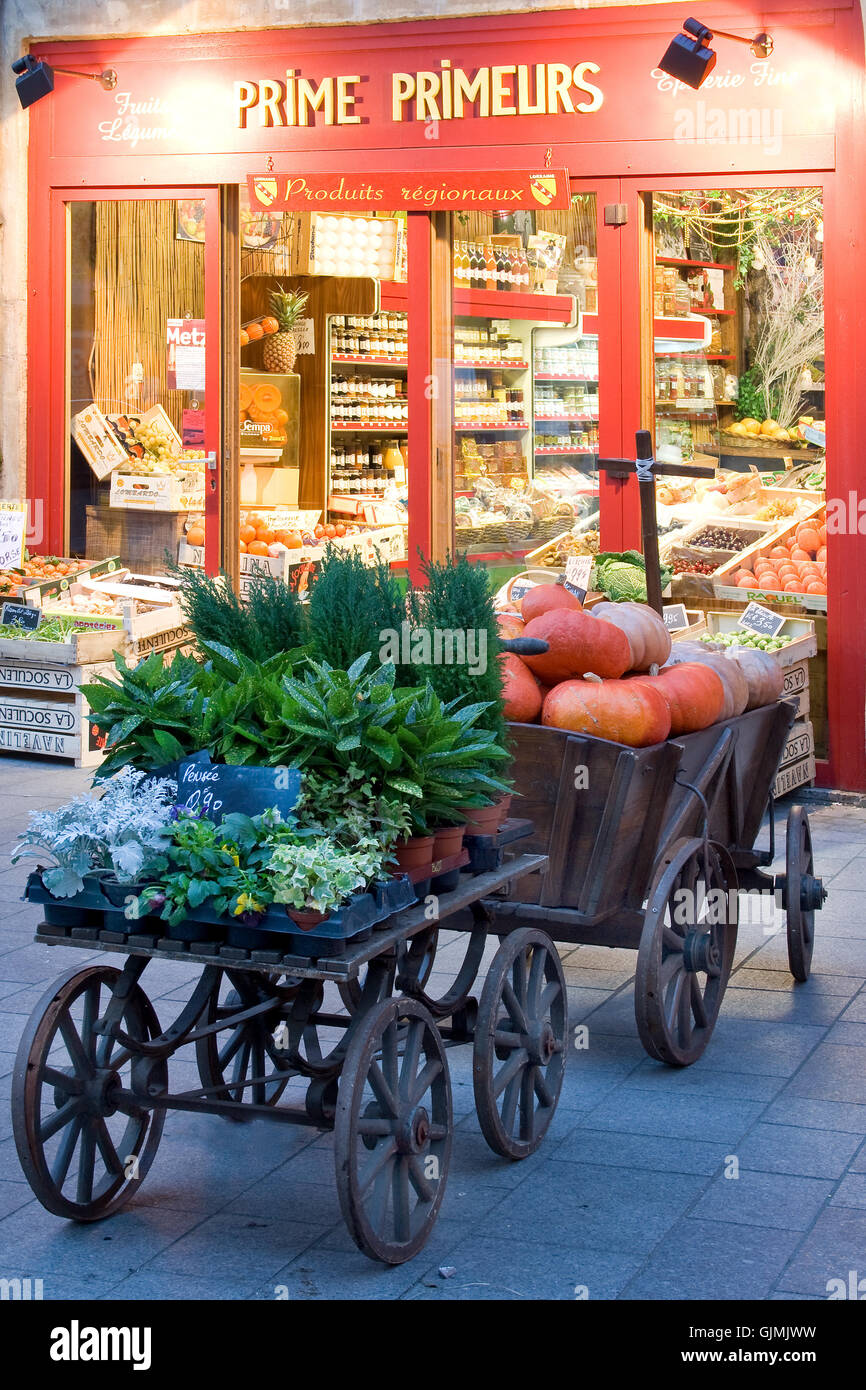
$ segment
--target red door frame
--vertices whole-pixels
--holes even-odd
[[[856,355],[849,350],[858,333],[856,301],[844,288],[855,283],[860,267],[862,232],[855,215],[858,201],[837,171],[784,171],[774,175],[713,177],[708,183],[714,188],[820,187],[824,194],[826,419],[827,423],[827,498],[846,498],[862,486],[859,474],[859,443],[866,431],[866,409]],[[828,546],[828,692],[828,759],[817,763],[818,784],[857,790],[866,786],[866,744],[862,733],[866,698],[866,593],[855,577],[863,558],[863,540],[854,532],[833,536]],[[627,439],[641,422],[641,369],[638,315],[651,311],[636,295],[624,307],[627,317],[623,324],[622,414]],[[686,191],[698,186],[695,179],[653,177],[623,181],[623,196],[630,213],[623,245],[623,273],[627,283],[638,285],[640,218],[639,194],[661,191]],[[626,489],[623,518],[626,544],[639,544],[640,530],[637,488]],[[863,190],[866,180],[859,169],[856,176]]]
[[[202,186],[193,188],[88,187],[44,189],[46,208],[41,199],[38,214],[33,217],[35,197],[31,195],[31,263],[47,266],[47,275],[32,277],[28,309],[29,387],[27,413],[28,464],[28,497],[43,501],[45,522],[43,543],[49,553],[63,554],[66,519],[68,425],[67,358],[68,336],[67,308],[70,296],[67,221],[67,205],[74,202],[135,201],[197,197],[205,200],[205,258],[206,381],[214,386],[205,395],[205,451],[215,453],[218,467],[206,471],[206,565],[213,574],[219,568],[220,450],[220,307],[219,188]],[[58,467],[58,452],[63,448],[63,467]],[[41,383],[39,393],[32,390],[35,382]],[[41,407],[47,395],[48,409]]]

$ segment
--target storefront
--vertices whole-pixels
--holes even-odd
[[[53,95],[30,108],[28,497],[44,504],[44,553],[98,560],[116,554],[136,572],[159,572],[166,555],[244,578],[262,564],[298,584],[326,538],[401,564],[459,549],[497,572],[495,580],[565,558],[550,543],[572,531],[567,547],[618,552],[640,544],[637,486],[598,469],[596,460],[633,456],[635,429],[652,428],[659,458],[718,464],[715,507],[700,484],[666,480],[658,522],[673,576],[672,600],[693,611],[742,607],[749,596],[815,622],[824,661],[811,693],[820,782],[866,790],[866,603],[860,589],[858,448],[866,423],[856,352],[863,244],[862,31],[858,9],[771,6],[703,12],[702,21],[742,34],[770,29],[776,48],[767,60],[719,36],[717,67],[698,92],[677,84],[656,66],[684,15],[672,5],[508,16],[362,27],[38,45],[33,52],[57,67],[118,73],[114,90],[58,75]]]

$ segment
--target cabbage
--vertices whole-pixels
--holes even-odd
[[[631,550],[622,553],[610,552],[598,554],[590,582],[593,588],[604,592],[610,600],[616,602],[630,601],[647,602],[644,557],[639,551]],[[661,585],[663,590],[671,579],[670,569],[661,568]]]

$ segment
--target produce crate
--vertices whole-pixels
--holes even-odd
[[[693,640],[707,629],[707,622],[704,613],[699,610],[686,609],[686,614],[689,619],[689,627],[670,633],[672,641],[685,640]]]
[[[788,644],[770,653],[784,669],[816,655],[818,650],[814,622],[808,619],[798,618],[790,618],[786,619],[778,635],[793,638]],[[706,613],[706,628],[710,634],[717,633],[727,633],[739,630],[740,626],[738,614],[728,612],[711,612]]]
[[[185,513],[203,510],[205,501],[204,474],[199,472],[187,472],[181,475],[169,474],[137,474],[132,469],[115,471],[111,476],[110,506],[115,509],[143,511],[149,514],[166,512]]]
[[[778,798],[814,781],[815,775],[815,748],[812,724],[808,720],[795,722],[783,751],[773,789],[774,795]]]
[[[770,552],[771,548],[781,542],[787,542],[802,521],[817,518],[824,510],[823,498],[821,503],[808,512],[806,516],[774,526],[764,539],[734,556],[712,576],[712,586],[716,595],[721,598],[738,600],[745,603],[753,599],[760,601],[790,601],[810,610],[827,612],[827,599],[825,595],[785,594],[772,590],[762,590],[756,584],[755,589],[740,588],[727,581],[739,568],[752,569],[756,556]]]
[[[116,554],[101,561],[86,562],[83,568],[70,575],[50,577],[40,581],[23,579],[20,589],[20,601],[24,602],[36,607],[43,607],[46,599],[58,594],[65,593],[73,583],[83,578],[92,578],[98,575],[115,573],[121,566],[120,559]]]
[[[186,517],[184,513],[145,512],[126,509],[110,509],[106,498],[104,503],[86,506],[86,548],[89,553],[119,555],[123,564],[136,571],[143,571],[163,564],[166,552],[172,557],[177,553],[177,546],[183,534]]]
[[[797,720],[805,719],[810,710],[809,666],[807,659],[796,663],[784,669],[784,677],[782,698],[797,702]]]
[[[699,561],[716,569],[726,568],[731,562],[756,546],[760,546],[769,534],[777,529],[778,523],[761,522],[728,516],[706,515],[694,521],[681,532],[667,551],[667,557],[670,562],[678,560]],[[747,542],[741,550],[702,547],[694,544],[694,538],[700,536],[705,529],[720,527],[737,536],[742,536]]]
[[[72,760],[76,767],[94,766],[102,760],[102,739],[88,723],[89,707],[79,688],[101,674],[112,676],[115,672],[114,664],[63,665],[44,659],[0,663],[0,751],[14,754],[31,753]],[[30,647],[43,644],[27,643]]]
[[[792,521],[798,523],[813,514],[816,507],[823,498],[823,494],[782,486],[770,488],[759,486],[748,498],[731,504],[728,515],[751,517],[756,521],[760,520],[755,513],[777,501],[789,502],[794,504],[797,510],[789,519],[783,517],[769,523],[773,525],[785,525]]]

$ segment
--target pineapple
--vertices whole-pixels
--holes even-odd
[[[279,331],[266,339],[263,346],[263,363],[266,371],[283,374],[292,372],[297,354],[297,340],[293,330],[303,314],[308,298],[308,294],[278,289],[271,293],[270,299],[272,312],[279,324]]]

